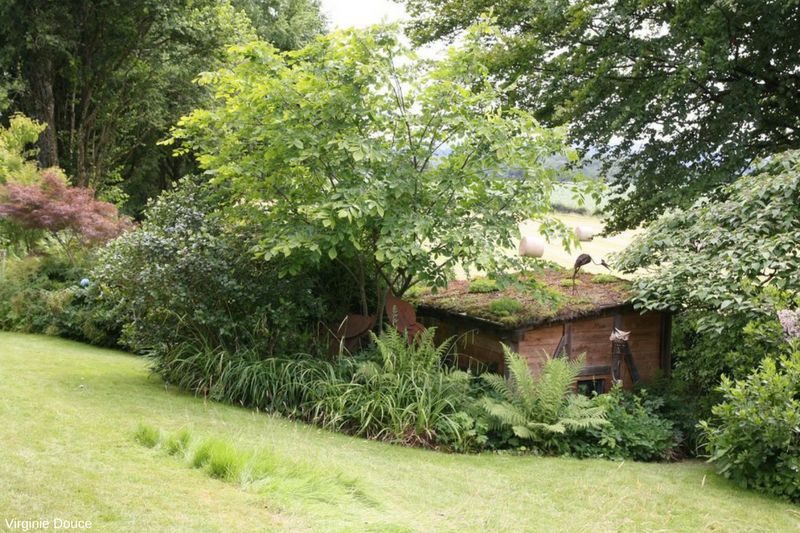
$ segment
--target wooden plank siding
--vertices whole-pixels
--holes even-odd
[[[576,319],[566,322],[510,329],[478,324],[458,316],[420,317],[425,325],[437,327],[437,342],[452,336],[459,336],[457,346],[459,366],[463,368],[475,367],[475,362],[480,361],[486,365],[486,369],[500,373],[505,372],[501,342],[508,344],[525,358],[534,374],[538,372],[548,357],[552,356],[564,338],[563,345],[569,357],[575,357],[585,352],[585,366],[580,379],[605,379],[605,390],[611,387],[612,349],[609,337],[615,326],[625,331],[630,331],[629,344],[634,363],[643,383],[651,382],[661,371],[669,371],[669,339],[665,339],[663,335],[669,335],[669,315],[652,312],[641,314],[628,308],[612,310],[603,315]],[[633,384],[630,371],[623,361],[621,371],[624,388],[631,388]]]

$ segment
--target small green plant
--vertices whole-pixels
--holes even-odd
[[[153,448],[158,445],[161,439],[161,435],[158,429],[148,425],[140,424],[139,425],[135,433],[135,440],[144,446],[149,448]]]
[[[616,283],[622,281],[615,276],[608,274],[604,274],[596,274],[592,276],[592,282],[596,284],[603,284]]]
[[[598,396],[592,401],[605,409],[608,423],[575,435],[570,442],[571,454],[581,457],[600,457],[614,459],[628,459],[642,461],[658,461],[672,458],[678,443],[678,435],[672,422],[657,414],[664,404],[663,398],[650,396],[643,390],[636,394],[623,391],[620,386],[614,386],[609,393]]]
[[[185,455],[188,450],[189,444],[191,440],[191,433],[186,429],[182,429],[178,433],[169,436],[163,441],[163,445],[168,454],[173,455]]]
[[[493,314],[502,317],[507,317],[517,313],[523,309],[523,304],[514,298],[507,297],[503,297],[492,301],[489,305],[489,311]]]
[[[575,279],[574,282],[572,278],[566,278],[559,281],[559,285],[562,287],[572,287],[574,283],[575,286],[579,286],[583,284],[582,283],[581,280]]]
[[[474,280],[469,283],[468,292],[471,293],[485,293],[496,292],[500,290],[497,284],[496,280],[487,278],[480,278]]]

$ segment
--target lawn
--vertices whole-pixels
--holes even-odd
[[[0,333],[0,441],[3,447],[0,465],[0,530],[8,519],[52,519],[91,520],[96,531],[256,531],[260,530],[369,531],[793,531],[800,529],[800,508],[741,490],[720,479],[703,463],[651,464],[492,455],[466,456],[448,455],[350,438],[237,407],[216,404],[175,391],[148,374],[144,359],[48,337]],[[188,427],[196,436],[219,436],[243,448],[268,449],[289,462],[299,463],[329,479],[338,472],[352,481],[358,495],[330,496],[299,489],[294,494],[288,481],[273,497],[212,478],[174,457],[139,445],[133,436],[141,422],[171,432]]]

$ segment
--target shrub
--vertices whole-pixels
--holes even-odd
[[[56,255],[44,255],[9,260],[4,273],[0,279],[0,329],[33,333],[42,333],[61,336],[104,346],[113,346],[118,336],[118,326],[107,314],[108,309],[95,299],[93,287],[80,287],[80,280],[86,276],[89,259],[84,257],[74,263]]]
[[[671,422],[657,414],[663,402],[660,398],[648,396],[645,391],[635,394],[625,392],[619,386],[615,386],[609,393],[598,396],[593,400],[596,405],[604,409],[608,423],[581,433],[570,441],[571,453],[581,457],[599,457],[645,461],[664,460],[672,457],[677,444],[678,437]]]
[[[743,486],[796,502],[800,501],[800,350],[779,360],[765,359],[757,370],[744,379],[734,381],[724,376],[720,389],[724,400],[712,409],[713,417],[701,424],[711,462],[715,463],[719,473]]]
[[[684,437],[686,452],[693,454],[697,452],[700,437],[697,422],[711,416],[711,408],[722,400],[719,388],[721,375],[735,380],[744,378],[751,374],[765,358],[774,359],[776,355],[787,348],[779,322],[771,317],[754,319],[738,314],[722,317],[701,312],[690,312],[676,315],[673,321],[673,366],[671,379],[658,385],[664,389],[661,394],[668,401],[661,412],[674,421]],[[714,323],[723,319],[724,326],[720,329],[706,327],[712,318]]]
[[[517,300],[509,297],[502,297],[489,303],[489,311],[493,314],[502,317],[508,317],[522,310],[523,308],[523,304]]]
[[[217,206],[224,205],[226,198],[213,194],[201,184],[189,179],[176,190],[162,195],[148,210],[147,220],[139,228],[120,237],[104,249],[91,276],[99,288],[101,300],[110,304],[118,321],[124,325],[122,341],[135,351],[161,356],[183,345],[203,344],[232,353],[254,347],[266,354],[287,353],[309,348],[312,338],[311,331],[322,315],[323,304],[317,296],[318,274],[310,271],[296,277],[280,277],[273,262],[255,258],[251,249],[255,236],[243,227],[227,222]]]
[[[473,293],[485,293],[496,292],[500,290],[497,284],[496,280],[487,278],[480,278],[471,281],[468,288],[468,292]]]
[[[531,444],[535,449],[544,452],[562,452],[568,449],[569,440],[575,432],[598,428],[606,424],[604,407],[593,405],[588,398],[571,392],[583,362],[582,358],[570,361],[564,358],[549,358],[538,376],[533,376],[525,359],[504,345],[505,360],[509,378],[493,374],[484,374],[480,377],[494,390],[494,397],[486,396],[479,402],[492,424],[493,429],[510,429],[519,442]]]
[[[29,230],[39,230],[48,232],[61,247],[72,262],[77,247],[106,242],[131,227],[130,219],[119,216],[115,205],[95,199],[93,190],[80,187],[71,187],[61,172],[55,169],[43,170],[39,183],[30,184],[10,183],[0,186],[0,219],[5,219],[22,228]]]

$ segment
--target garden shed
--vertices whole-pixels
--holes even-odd
[[[648,383],[660,374],[668,374],[671,364],[670,350],[671,318],[668,313],[654,312],[639,313],[630,302],[629,284],[624,280],[606,275],[580,274],[573,289],[569,274],[562,269],[553,267],[535,275],[523,277],[500,291],[492,280],[456,281],[436,293],[424,291],[414,297],[420,322],[429,327],[436,327],[438,341],[456,335],[458,363],[461,368],[479,368],[500,373],[505,373],[502,343],[506,344],[525,358],[534,374],[547,358],[562,355],[572,358],[585,353],[585,364],[578,381],[578,389],[584,392],[595,391],[601,393],[607,391],[615,381],[620,380],[625,388],[632,388],[637,382]],[[613,336],[615,329],[624,332]]]

